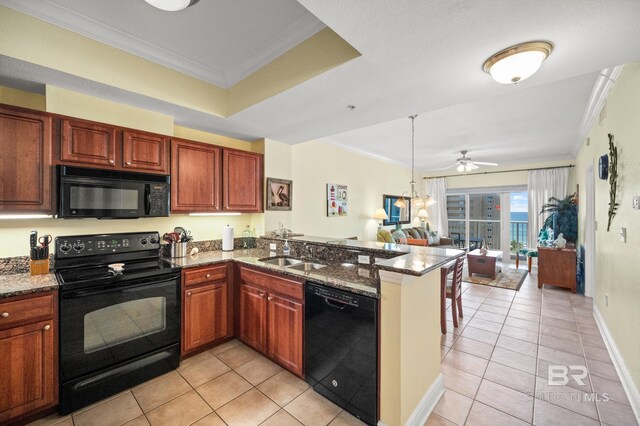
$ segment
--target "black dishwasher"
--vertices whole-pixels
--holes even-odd
[[[378,403],[377,390],[378,364],[378,303],[377,299],[339,290],[312,282],[305,282],[305,380],[319,393],[363,421],[371,425],[377,424],[377,407]]]

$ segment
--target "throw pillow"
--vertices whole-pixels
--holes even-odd
[[[397,244],[406,244],[407,238],[407,237],[404,232],[400,231],[396,231],[391,235]]]
[[[428,244],[429,246],[434,245],[439,245],[440,243],[440,237],[437,231],[429,231],[427,234]]]
[[[420,239],[420,235],[419,234],[415,228],[408,228],[409,236],[411,238],[416,239]]]
[[[414,228],[418,233],[419,234],[421,239],[427,240],[427,235],[426,230],[420,227],[416,227],[418,228]]]
[[[382,229],[378,231],[378,238],[377,238],[379,242],[391,243],[395,242],[391,234],[388,230],[384,229]]]

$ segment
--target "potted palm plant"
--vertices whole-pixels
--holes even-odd
[[[549,213],[548,217],[543,224],[543,228],[549,228],[553,230],[555,237],[562,233],[567,242],[574,243],[577,241],[578,233],[578,208],[576,200],[576,193],[561,199],[552,196],[547,203],[543,205],[540,214]]]

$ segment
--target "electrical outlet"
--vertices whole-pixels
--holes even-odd
[[[270,250],[275,251],[277,248],[277,244],[275,243],[270,243],[269,248]]]
[[[605,299],[605,307],[608,307],[608,294],[606,294],[604,295]]]
[[[633,209],[638,210],[640,210],[640,196],[634,196],[632,201]]]
[[[358,255],[358,262],[362,264],[370,264],[370,256],[360,255]]]

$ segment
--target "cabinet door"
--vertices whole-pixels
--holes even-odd
[[[61,162],[66,163],[78,163],[78,165],[94,166],[100,166],[100,168],[121,168],[120,162],[121,156],[120,147],[116,142],[116,131],[115,127],[110,126],[97,123],[65,119],[62,121]]]
[[[7,420],[37,409],[51,406],[57,402],[55,370],[54,335],[54,326],[53,321],[32,324],[27,326],[11,328],[0,332],[0,358],[2,362],[0,370],[0,423],[4,424]]]
[[[206,144],[177,140],[172,140],[171,147],[171,211],[176,213],[203,212],[220,211],[220,191],[221,187],[220,160],[221,151],[218,147]]]
[[[263,156],[259,154],[242,151],[223,149],[223,210],[239,212],[263,212]]]
[[[123,141],[122,145],[123,153],[123,168],[132,171],[143,171],[148,173],[169,174],[169,164],[170,160],[169,153],[169,143],[168,138],[155,134],[126,130],[122,132]]]
[[[50,213],[52,208],[51,176],[52,144],[52,123],[51,118],[43,114],[18,111],[2,107],[0,111],[0,145],[2,152],[0,156],[0,212],[21,212]]]
[[[239,308],[239,339],[255,349],[262,352],[266,352],[266,312],[267,308],[266,299],[266,291],[243,283],[240,285]]]
[[[267,320],[268,334],[268,354],[272,359],[300,377],[303,373],[303,325],[304,313],[302,303],[270,293],[268,296]]]
[[[183,354],[204,345],[226,337],[228,337],[227,316],[227,286],[226,282],[222,282],[194,288],[189,288],[185,290],[184,305],[184,325]]]

